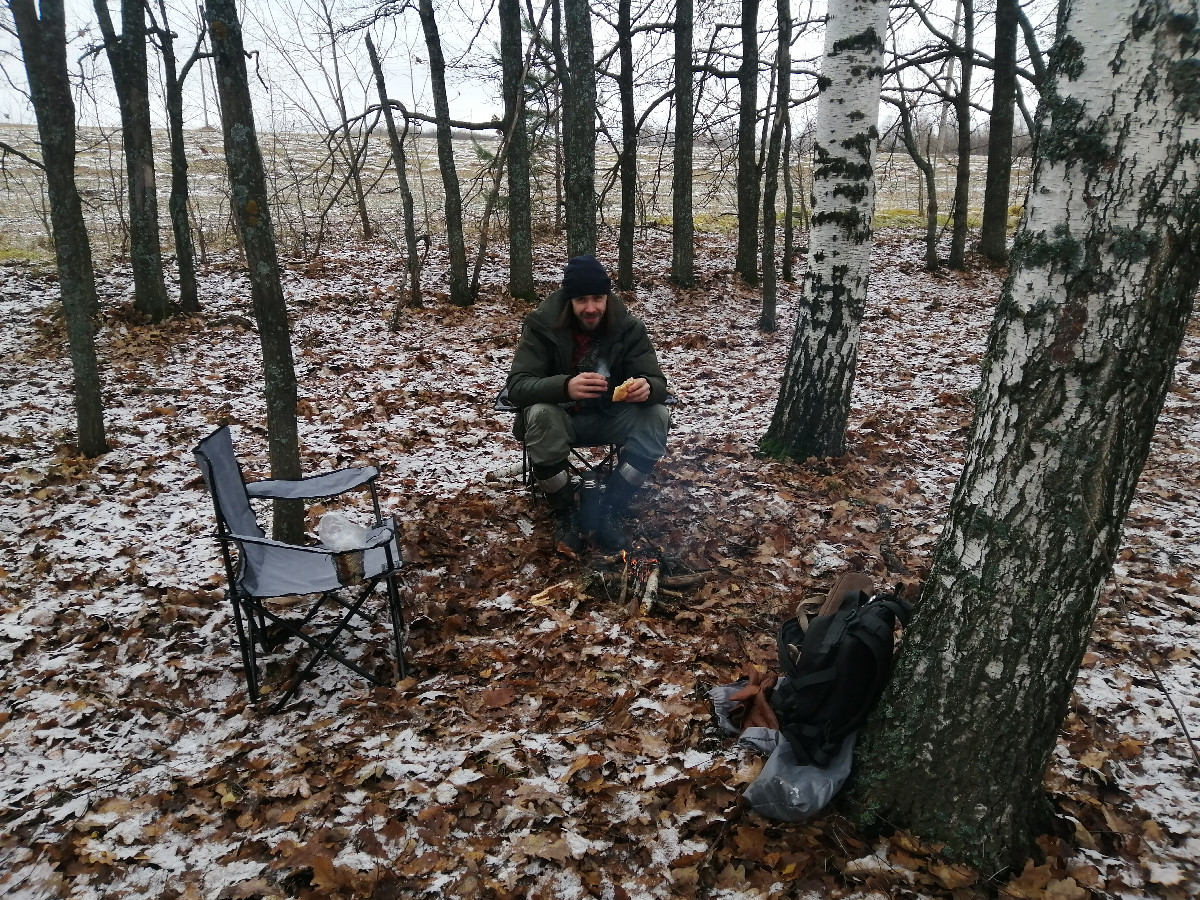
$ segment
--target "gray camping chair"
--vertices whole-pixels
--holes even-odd
[[[378,686],[387,683],[338,650],[334,643],[350,632],[353,618],[374,622],[363,607],[380,582],[384,582],[400,679],[408,675],[403,650],[405,628],[397,584],[402,558],[394,520],[382,516],[375,483],[379,470],[373,466],[342,469],[297,480],[271,479],[247,484],[235,455],[229,427],[223,426],[199,442],[193,452],[213,500],[219,541],[251,703],[258,703],[260,692],[258,664],[260,652],[270,653],[294,637],[313,652],[272,711],[284,708],[323,658],[330,657]],[[294,545],[268,539],[259,524],[250,499],[304,499],[327,498],[365,487],[370,491],[375,517],[363,549],[336,551],[322,545]],[[311,597],[298,618],[293,605],[285,616],[266,600],[295,595]]]

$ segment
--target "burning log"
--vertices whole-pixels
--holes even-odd
[[[630,591],[628,615],[632,618],[640,614],[647,615],[657,597],[660,574],[660,561],[656,548],[635,545],[634,551],[626,556],[627,573]],[[623,579],[623,588],[621,601],[623,605],[626,593]]]
[[[666,590],[679,590],[702,586],[706,581],[708,572],[698,572],[684,575],[664,576],[660,577],[660,587]]]
[[[658,589],[660,578],[660,568],[656,559],[653,566],[646,579],[645,589],[642,596],[641,609],[641,614],[645,616],[649,614],[658,595]]]

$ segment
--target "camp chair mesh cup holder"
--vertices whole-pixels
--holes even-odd
[[[324,658],[331,658],[375,685],[388,684],[334,646],[344,636],[354,635],[350,627],[356,618],[372,625],[376,620],[363,609],[370,595],[383,582],[399,678],[408,677],[403,651],[406,631],[397,583],[402,562],[395,521],[382,515],[375,482],[380,470],[374,466],[340,469],[296,480],[272,479],[246,483],[234,451],[230,429],[225,425],[198,443],[193,452],[214,504],[219,544],[251,703],[257,703],[263,691],[259,679],[259,655],[272,653],[293,638],[298,639],[297,660],[307,647],[313,651],[272,711],[284,708]],[[286,499],[307,500],[336,497],[349,491],[366,488],[370,493],[375,519],[362,549],[335,551],[323,545],[288,544],[268,538],[259,524],[250,499]],[[280,614],[265,601],[290,596],[311,598],[290,608],[291,615]]]

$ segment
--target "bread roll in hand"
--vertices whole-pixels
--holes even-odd
[[[615,403],[624,401],[630,392],[635,382],[635,378],[629,378],[614,389],[612,400]]]

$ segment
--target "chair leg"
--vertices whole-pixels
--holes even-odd
[[[405,634],[407,630],[398,589],[396,583],[399,576],[392,574],[385,577],[388,596],[389,611],[395,644],[398,673],[400,679],[408,678],[407,668],[404,652]]]
[[[351,604],[341,604],[346,610],[345,614],[325,632],[320,640],[299,630],[299,627],[269,613],[270,618],[276,619],[312,648],[314,653],[299,673],[294,676],[291,686],[272,708],[273,713],[281,710],[287,705],[321,660],[327,656],[334,659],[372,683],[379,685],[384,684],[378,678],[334,648],[333,643],[345,630],[354,616],[361,615],[360,610],[377,585],[379,577],[368,583],[356,601]],[[301,625],[308,622],[324,602],[323,598]]]
[[[259,698],[259,689],[256,658],[256,649],[255,642],[257,638],[254,627],[253,614],[249,609],[245,611],[248,622],[243,622],[243,610],[241,602],[236,596],[229,594],[229,598],[233,608],[236,628],[249,695],[251,703],[257,703]]]

